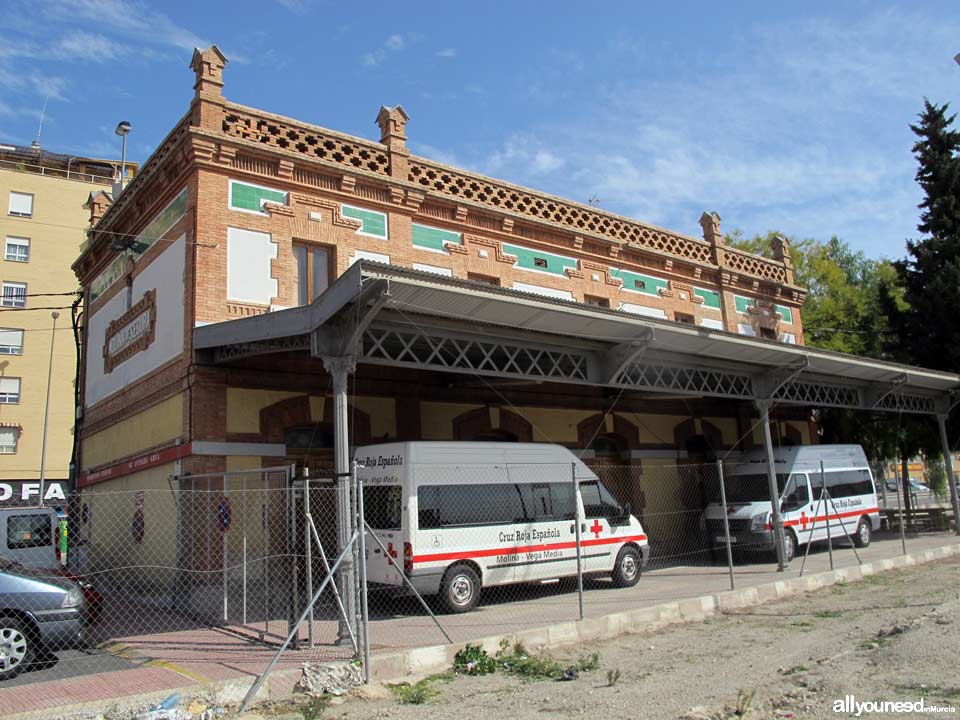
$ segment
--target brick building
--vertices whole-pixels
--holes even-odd
[[[689,327],[686,337],[706,342],[726,334],[745,336],[741,352],[774,353],[803,341],[801,309],[806,291],[795,285],[788,242],[777,240],[770,260],[724,246],[717,213],[702,214],[703,238],[691,237],[414,156],[407,148],[407,116],[401,107],[379,109],[380,141],[361,139],[231,102],[223,96],[225,58],[215,46],[193,55],[195,99],[120,197],[91,198],[91,238],[73,266],[86,294],[78,487],[85,493],[166,489],[170,475],[240,470],[292,463],[327,466],[332,463],[336,421],[332,362],[318,359],[308,335],[254,340],[240,356],[197,339],[229,322],[266,331],[319,314],[359,268],[398,268],[424,286],[447,283],[468,298],[495,291],[505,304],[494,325],[524,327],[518,318],[540,302],[570,313],[591,312],[578,335],[600,358],[605,328],[628,328],[640,338],[671,327]],[[350,445],[390,439],[496,439],[555,442],[583,451],[589,460],[635,466],[673,463],[763,442],[751,403],[736,401],[737,392],[632,393],[588,382],[580,360],[557,350],[488,350],[481,343],[459,354],[486,353],[486,362],[524,363],[545,381],[484,380],[469,372],[448,375],[374,357],[387,347],[383,338],[369,342],[368,365],[350,361]],[[772,412],[775,442],[817,442],[808,409],[782,406]],[[153,524],[172,525],[176,511],[171,499],[131,499]],[[668,488],[644,499],[648,507],[669,508],[680,489]],[[562,372],[567,362],[576,385],[550,383],[550,371]],[[419,310],[411,305],[394,313],[408,319]],[[450,322],[463,321],[452,306]],[[630,500],[632,488],[618,488]]]

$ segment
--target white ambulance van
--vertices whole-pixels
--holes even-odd
[[[483,587],[550,580],[577,574],[576,521],[581,523],[581,553],[584,572],[593,575],[607,574],[620,586],[635,586],[648,557],[648,540],[638,520],[617,503],[595,474],[567,448],[549,444],[482,442],[423,442],[377,444],[356,449],[358,476],[363,482],[366,520],[386,550],[397,562],[398,568],[392,565],[369,534],[366,543],[369,582],[397,586],[403,585],[402,571],[422,596],[438,596],[441,604],[448,612],[463,613],[476,607]],[[575,503],[574,472],[579,483],[582,505]]]
[[[859,548],[868,545],[873,531],[880,528],[880,515],[873,477],[862,447],[855,445],[815,445],[775,448],[774,456],[780,506],[785,528],[785,559],[789,562],[806,543],[827,540],[828,532],[834,541],[845,539],[845,533]],[[728,518],[732,548],[744,552],[769,552],[775,550],[771,521],[766,451],[760,449],[747,452],[725,471],[726,507],[721,506],[718,493],[705,510],[706,528],[714,557],[725,557],[724,513]],[[819,502],[824,482],[831,502]]]

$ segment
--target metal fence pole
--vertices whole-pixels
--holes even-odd
[[[222,496],[217,508],[217,526],[220,528],[222,537],[222,563],[223,585],[223,621],[227,624],[229,611],[228,598],[228,541],[227,534],[228,530],[223,528],[220,509],[222,504],[227,496],[227,475],[224,474],[222,482]]]
[[[907,552],[905,538],[905,529],[903,513],[903,503],[901,493],[902,492],[901,483],[898,482],[898,487],[896,493],[897,500],[898,520],[899,531],[902,548],[902,554],[906,556]]]
[[[313,592],[312,551],[312,538],[310,524],[307,520],[311,515],[310,477],[308,468],[303,468],[303,474],[304,488],[303,493],[304,511],[304,532],[307,596],[312,598]],[[311,605],[308,620],[308,643],[311,648],[315,648],[314,633],[314,624],[315,616],[313,604]]]
[[[954,526],[954,530],[956,534],[960,535],[960,497],[958,497],[958,488],[953,466],[953,459],[950,450],[946,427],[947,414],[939,414],[937,417],[939,433],[941,441],[943,459],[947,477],[949,495],[953,512]]]
[[[336,571],[340,566],[346,556],[348,556],[357,537],[357,532],[355,531],[342,549],[332,568],[332,573],[327,575],[301,614],[298,621],[293,624],[281,646],[271,660],[267,667],[250,688],[243,701],[240,710],[241,714],[246,711],[265,680],[276,664],[280,657],[290,644],[300,625],[305,619],[311,608],[319,598]]]
[[[725,541],[727,560],[731,590],[735,589],[731,539],[729,528],[729,520],[727,510],[727,503],[725,489],[725,481],[722,464],[722,461],[716,460],[716,466],[718,474],[723,512],[723,518],[725,537]]]
[[[575,508],[574,518],[577,564],[577,580],[579,615],[581,621],[584,617],[583,575],[582,565],[581,521],[580,517],[581,499],[579,484],[576,475],[576,463],[571,463]]]
[[[363,483],[357,473],[357,463],[354,459],[352,466],[352,472],[356,482],[358,512],[356,526],[359,530],[359,560],[361,624],[363,636],[363,668],[364,680],[366,684],[370,684],[370,647],[367,572],[366,527],[365,520]]]
[[[248,517],[247,484],[246,475],[242,475],[242,482],[243,503],[242,550],[242,621],[245,626],[247,623],[247,527]]]
[[[825,515],[826,513],[826,528],[827,534],[830,569],[834,570],[834,564],[832,548],[832,539],[830,527],[830,505],[831,507],[829,492],[826,488],[825,479],[824,464],[822,460],[820,462],[820,468],[822,495],[826,500]]]

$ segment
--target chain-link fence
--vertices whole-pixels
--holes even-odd
[[[298,471],[288,467],[172,477],[163,488],[84,489],[63,508],[22,508],[0,512],[6,547],[0,575],[0,679],[43,677],[162,664],[194,677],[260,676],[273,661],[289,667],[312,661],[352,658],[391,649],[474,640],[778,579],[775,534],[781,526],[787,573],[809,572],[870,558],[894,556],[907,548],[901,520],[890,533],[883,526],[900,515],[873,496],[865,469],[796,468],[769,476],[767,465],[579,462],[419,463],[405,475],[360,467],[354,475]],[[771,482],[776,485],[777,506],[769,502]]]

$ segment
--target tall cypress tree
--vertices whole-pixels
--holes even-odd
[[[907,258],[898,265],[906,288],[904,298],[909,307],[899,324],[898,356],[925,367],[955,372],[960,371],[960,241],[960,133],[952,128],[956,115],[947,115],[948,105],[938,106],[926,101],[918,123],[910,127],[918,137],[913,149],[919,165],[916,178],[924,193],[918,229],[925,237],[907,242]]]

